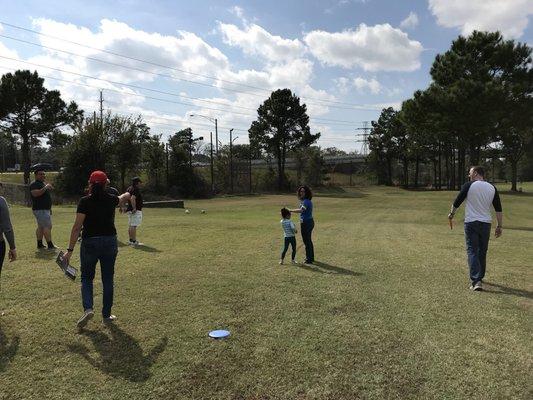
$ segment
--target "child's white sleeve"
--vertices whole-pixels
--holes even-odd
[[[290,224],[291,222],[291,227],[294,233],[298,232],[297,231],[295,224],[291,221]]]

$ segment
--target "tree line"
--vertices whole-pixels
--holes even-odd
[[[509,168],[513,191],[517,190],[518,166],[525,154],[533,163],[533,88],[532,49],[526,44],[504,39],[499,32],[474,32],[467,37],[459,36],[445,53],[437,55],[430,70],[431,82],[428,88],[416,91],[413,97],[403,102],[400,111],[389,108],[383,109],[377,121],[372,121],[372,129],[368,139],[371,152],[370,157],[376,170],[379,183],[390,185],[396,180],[406,187],[418,185],[422,167],[431,172],[433,188],[457,189],[466,179],[468,165],[487,164],[503,161]]]
[[[32,161],[47,161],[62,169],[55,184],[66,195],[77,195],[83,193],[87,182],[83,179],[96,169],[106,170],[115,185],[124,189],[130,176],[144,173],[149,183],[149,189],[156,193],[187,197],[200,197],[220,192],[233,192],[235,186],[242,185],[242,170],[247,171],[250,192],[252,187],[251,161],[260,158],[272,160],[277,168],[270,167],[259,175],[254,176],[255,189],[270,190],[275,189],[282,190],[304,181],[311,184],[321,184],[325,173],[321,149],[314,145],[321,133],[311,134],[306,106],[288,89],[276,90],[258,109],[258,119],[252,123],[249,132],[249,145],[223,145],[214,156],[209,144],[195,138],[191,127],[180,130],[164,141],[161,135],[153,135],[141,116],[122,116],[110,113],[87,118],[75,102],[66,103],[61,97],[59,91],[46,89],[42,78],[35,72],[20,70],[2,76],[0,80],[0,143],[2,154],[2,168],[20,161],[24,175],[24,182],[29,184]],[[285,165],[287,157],[295,157],[298,163],[296,181],[287,175]],[[197,162],[212,164],[211,177],[195,168]],[[46,147],[41,140],[46,138]]]

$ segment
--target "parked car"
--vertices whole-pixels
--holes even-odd
[[[35,171],[39,170],[50,171],[54,170],[54,166],[52,164],[48,163],[39,163],[32,165],[30,168],[31,171]]]

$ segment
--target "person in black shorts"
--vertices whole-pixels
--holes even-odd
[[[103,301],[102,316],[105,323],[114,321],[116,317],[110,313],[113,304],[114,286],[114,268],[118,250],[116,231],[114,223],[116,205],[123,206],[130,196],[127,192],[120,196],[109,194],[106,190],[108,180],[106,174],[101,171],[94,171],[89,178],[89,194],[81,198],[78,204],[75,221],[71,231],[69,246],[64,257],[67,263],[70,261],[80,231],[83,227],[80,255],[81,267],[81,291],[84,313],[77,323],[79,329],[83,328],[94,315],[93,308],[93,282],[95,274],[96,264],[100,261],[101,275],[103,287]]]
[[[36,170],[34,173],[35,177],[35,181],[31,183],[29,189],[30,189],[32,204],[32,209],[37,222],[36,236],[38,249],[45,249],[46,247],[42,241],[44,236],[47,243],[48,250],[53,250],[57,248],[53,243],[51,234],[52,226],[51,213],[52,215],[52,201],[50,191],[53,190],[53,186],[49,183],[45,183],[46,175],[45,170]]]

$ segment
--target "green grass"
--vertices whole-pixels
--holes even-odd
[[[276,264],[282,240],[278,211],[284,205],[296,206],[293,195],[238,197],[186,202],[191,214],[178,210],[147,209],[139,238],[151,247],[136,249],[121,246],[116,268],[114,313],[120,318],[113,329],[105,328],[95,317],[84,334],[79,334],[74,325],[81,312],[79,285],[62,277],[51,256],[35,254],[32,211],[17,206],[12,210],[21,260],[4,266],[0,304],[5,313],[0,319],[0,399],[267,399],[528,399],[532,398],[533,222],[533,185],[526,185],[523,195],[503,194],[505,234],[490,245],[486,292],[470,292],[460,218],[451,232],[446,217],[454,192],[411,192],[393,188],[330,190],[315,198],[317,268]],[[75,210],[67,207],[54,209],[54,235],[56,243],[65,247]],[[206,334],[216,328],[228,328],[233,335],[226,341],[211,341]],[[127,241],[125,217],[116,215],[120,241]],[[95,282],[95,307],[101,307],[101,286]],[[79,264],[77,247],[74,265]]]
[[[13,183],[24,184],[24,177],[23,172],[4,172],[0,174],[0,182],[7,183]],[[47,177],[47,181],[53,183],[55,179],[59,172],[51,171],[46,172]],[[30,180],[34,179],[33,172],[30,175]]]

